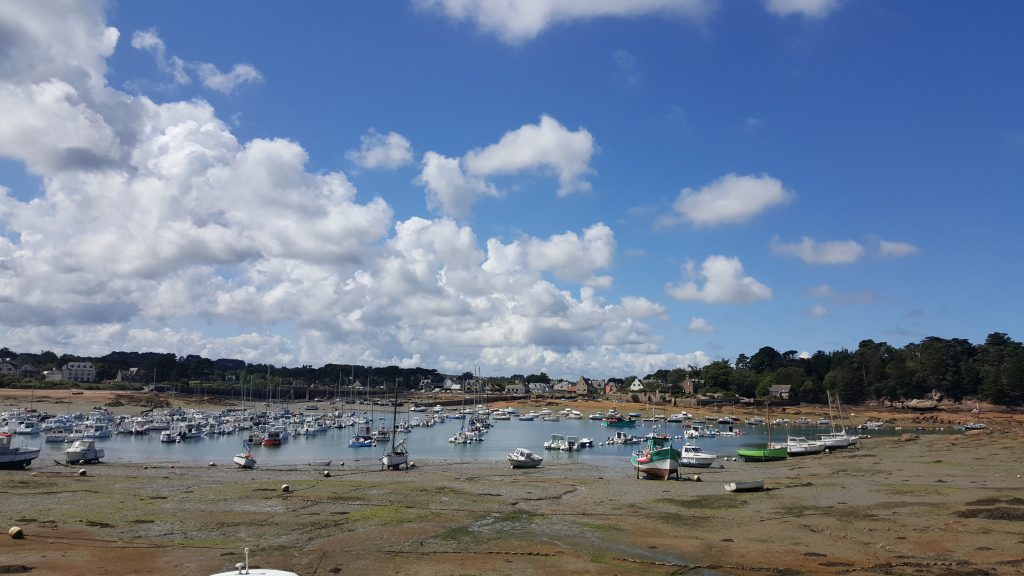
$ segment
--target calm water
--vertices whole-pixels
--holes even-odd
[[[412,460],[481,461],[504,461],[506,454],[517,447],[525,447],[544,455],[546,464],[578,460],[600,465],[628,463],[630,453],[637,445],[598,445],[619,429],[637,436],[650,433],[652,424],[640,422],[633,428],[606,428],[598,421],[584,419],[557,421],[497,421],[481,442],[464,445],[450,444],[447,440],[462,427],[462,420],[450,420],[432,427],[415,428],[410,434],[399,434],[398,439],[405,437]],[[97,441],[97,445],[105,449],[107,462],[156,463],[230,463],[233,455],[241,450],[242,434],[212,435],[179,443],[161,443],[158,432],[139,436],[119,435]],[[315,460],[353,461],[378,459],[390,446],[389,442],[366,448],[349,448],[348,444],[354,429],[335,429],[313,436],[293,436],[280,447],[253,446],[253,454],[261,466],[304,464]],[[765,442],[767,429],[763,427],[752,427],[740,424],[733,427],[745,434],[738,436],[723,436],[690,440],[705,451],[724,457],[733,457],[738,447]],[[576,452],[544,451],[543,444],[553,433],[593,438],[595,446]],[[63,451],[69,444],[43,443],[42,436],[19,437],[17,444],[41,445],[40,463],[54,459],[63,461]],[[680,438],[685,429],[681,423],[658,423],[658,430]],[[813,438],[827,429],[813,428],[790,428],[787,433]],[[772,428],[772,440],[784,441],[788,429]],[[874,437],[894,433],[890,430],[869,432]],[[680,446],[685,441],[681,438],[674,442]]]

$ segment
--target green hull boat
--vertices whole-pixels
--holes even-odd
[[[737,454],[745,461],[752,461],[759,462],[783,460],[788,457],[787,447],[766,447],[761,447],[743,448],[737,449]]]

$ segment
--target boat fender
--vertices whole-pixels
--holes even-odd
[[[340,461],[338,465],[340,466],[344,466],[344,461]]]

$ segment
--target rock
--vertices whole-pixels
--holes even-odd
[[[24,539],[24,533],[21,527],[14,526],[9,529],[8,535],[13,539]]]

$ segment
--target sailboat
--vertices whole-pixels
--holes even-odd
[[[839,431],[836,428],[835,423],[832,419],[832,402],[831,393],[827,390],[827,395],[829,406],[830,420],[832,420],[832,432],[819,435],[819,440],[825,443],[827,449],[845,448],[857,443],[857,439],[850,437],[842,423],[842,416],[841,409],[838,409],[839,401],[837,396],[836,402],[839,420],[842,427]]]
[[[403,464],[408,470],[409,455],[405,445],[406,438],[396,443],[397,429],[398,384],[396,383],[392,431],[391,436],[392,442],[390,451],[385,454],[381,457],[382,467],[391,470],[399,470]]]
[[[761,462],[783,460],[788,457],[788,452],[786,444],[773,445],[771,441],[771,424],[768,415],[768,402],[766,401],[765,405],[766,409],[767,435],[767,442],[763,447],[757,446],[740,448],[736,451],[739,457],[746,461]]]
[[[251,452],[251,444],[243,441],[242,445],[244,449],[244,451],[237,454],[233,457],[233,462],[239,467],[245,469],[253,469],[256,465],[256,461]]]

